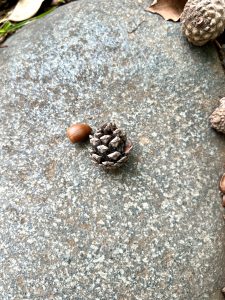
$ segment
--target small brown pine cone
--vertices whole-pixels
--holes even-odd
[[[216,39],[224,31],[225,25],[225,0],[188,0],[184,8],[183,12],[181,16],[182,30],[188,41],[195,45],[200,46],[205,45],[208,41]]]
[[[209,118],[211,124],[211,128],[212,127],[218,131],[224,133],[225,135],[225,97],[221,99],[220,100],[220,106],[217,108],[215,110],[211,115]]]
[[[91,157],[94,162],[107,169],[114,169],[119,167],[123,165],[128,159],[129,154],[132,148],[132,142],[128,141],[126,135],[122,130],[117,128],[116,124],[110,122],[105,124],[98,129],[93,135],[90,135],[90,142],[92,146]]]

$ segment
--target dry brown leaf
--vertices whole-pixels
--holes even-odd
[[[8,18],[8,20],[17,22],[22,21],[28,19],[36,14],[44,0],[20,0],[17,4]]]
[[[161,15],[165,20],[169,20],[178,21],[182,12],[187,1],[188,0],[154,0],[150,7],[146,9],[148,10],[147,11]]]

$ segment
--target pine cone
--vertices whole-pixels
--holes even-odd
[[[215,110],[211,115],[209,119],[210,119],[211,126],[218,131],[219,131],[225,134],[225,98],[222,98],[220,101],[220,106],[217,108]]]
[[[121,166],[128,160],[128,156],[132,148],[131,142],[127,140],[126,134],[121,130],[117,128],[117,126],[113,123],[106,123],[97,130],[95,134],[90,136],[90,142],[92,146],[91,157],[94,162],[107,169],[112,169],[117,168]]]
[[[183,12],[181,16],[182,28],[183,33],[187,36],[188,41],[197,46],[201,46],[207,43],[208,41],[213,40],[217,37],[224,31],[225,25],[225,0],[189,0],[186,4]]]

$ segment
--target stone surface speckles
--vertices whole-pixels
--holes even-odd
[[[225,78],[215,50],[212,46],[197,48],[190,46],[180,34],[180,25],[165,21],[158,16],[145,12],[141,1],[129,0],[81,0],[64,6],[45,18],[25,27],[5,42],[9,47],[0,49],[1,118],[0,197],[0,300],[24,299],[128,300],[219,300],[219,289],[225,285],[224,223],[218,190],[218,180],[225,158],[225,139],[209,128],[208,118],[225,92]],[[87,122],[95,128],[112,119],[127,132],[135,145],[130,161],[123,169],[110,173],[97,168],[88,157],[88,145],[71,145],[65,135],[66,127],[74,122]]]

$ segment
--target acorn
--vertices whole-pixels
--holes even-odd
[[[224,173],[221,178],[220,180],[219,187],[221,192],[224,193],[225,193],[225,173]]]
[[[90,134],[92,133],[92,129],[88,124],[84,123],[79,123],[71,125],[68,129],[67,127],[67,136],[71,142],[71,143],[75,143],[82,142],[88,139]]]

